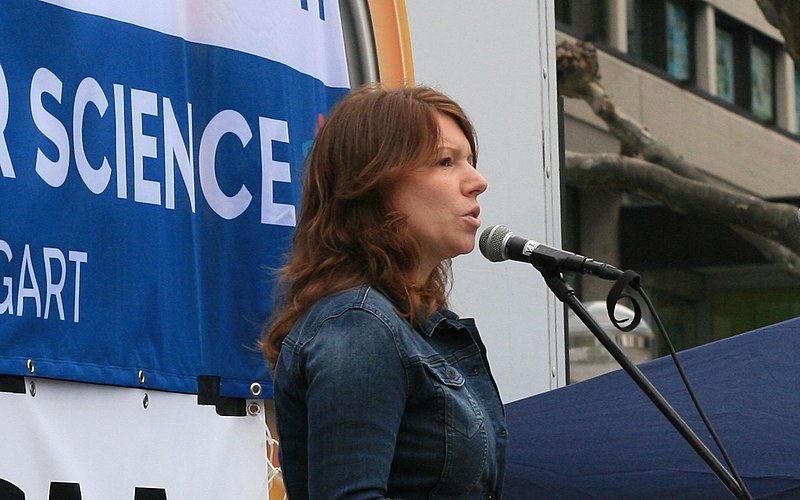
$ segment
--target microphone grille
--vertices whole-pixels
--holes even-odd
[[[504,249],[504,241],[511,232],[505,225],[495,225],[483,231],[479,240],[479,248],[484,257],[493,262],[498,262],[507,260]]]

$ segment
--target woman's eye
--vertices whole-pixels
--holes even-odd
[[[439,165],[442,166],[448,167],[452,165],[452,159],[448,157],[449,158],[444,158],[439,161]]]

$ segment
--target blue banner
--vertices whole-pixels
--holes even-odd
[[[0,20],[0,268],[0,373],[195,393],[199,375],[220,376],[222,396],[250,397],[250,383],[261,382],[270,398],[268,371],[256,344],[271,301],[273,270],[283,264],[299,206],[303,158],[328,108],[347,91],[344,51],[336,1],[280,0],[265,2],[143,2],[135,7],[106,6],[103,2],[42,2],[26,0],[3,0]]]

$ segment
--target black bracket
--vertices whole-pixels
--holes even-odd
[[[246,400],[241,398],[236,398],[224,397],[220,395],[220,387],[221,377],[217,376],[201,375],[197,377],[198,388],[197,395],[197,405],[210,405],[216,407],[216,413],[221,416],[246,416]]]
[[[0,392],[17,393],[23,394],[27,393],[24,376],[15,375],[0,375]]]

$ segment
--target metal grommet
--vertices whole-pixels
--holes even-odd
[[[260,405],[256,402],[250,402],[247,407],[247,411],[250,416],[257,416],[261,413],[261,409]]]
[[[29,383],[29,392],[31,396],[31,397],[35,397],[36,393],[36,386],[35,381],[31,380]]]
[[[28,359],[27,362],[27,368],[29,372],[29,373],[33,374],[35,371],[35,365],[33,360],[32,359]]]
[[[146,378],[145,374],[143,370],[139,370],[138,373],[139,384],[144,384],[146,380]]]
[[[147,409],[149,406],[149,395],[147,394],[145,394],[143,398],[143,403],[142,401],[143,407],[143,408]]]
[[[253,396],[256,397],[260,396],[262,392],[262,388],[261,384],[257,382],[253,382],[250,387],[250,391]]]

